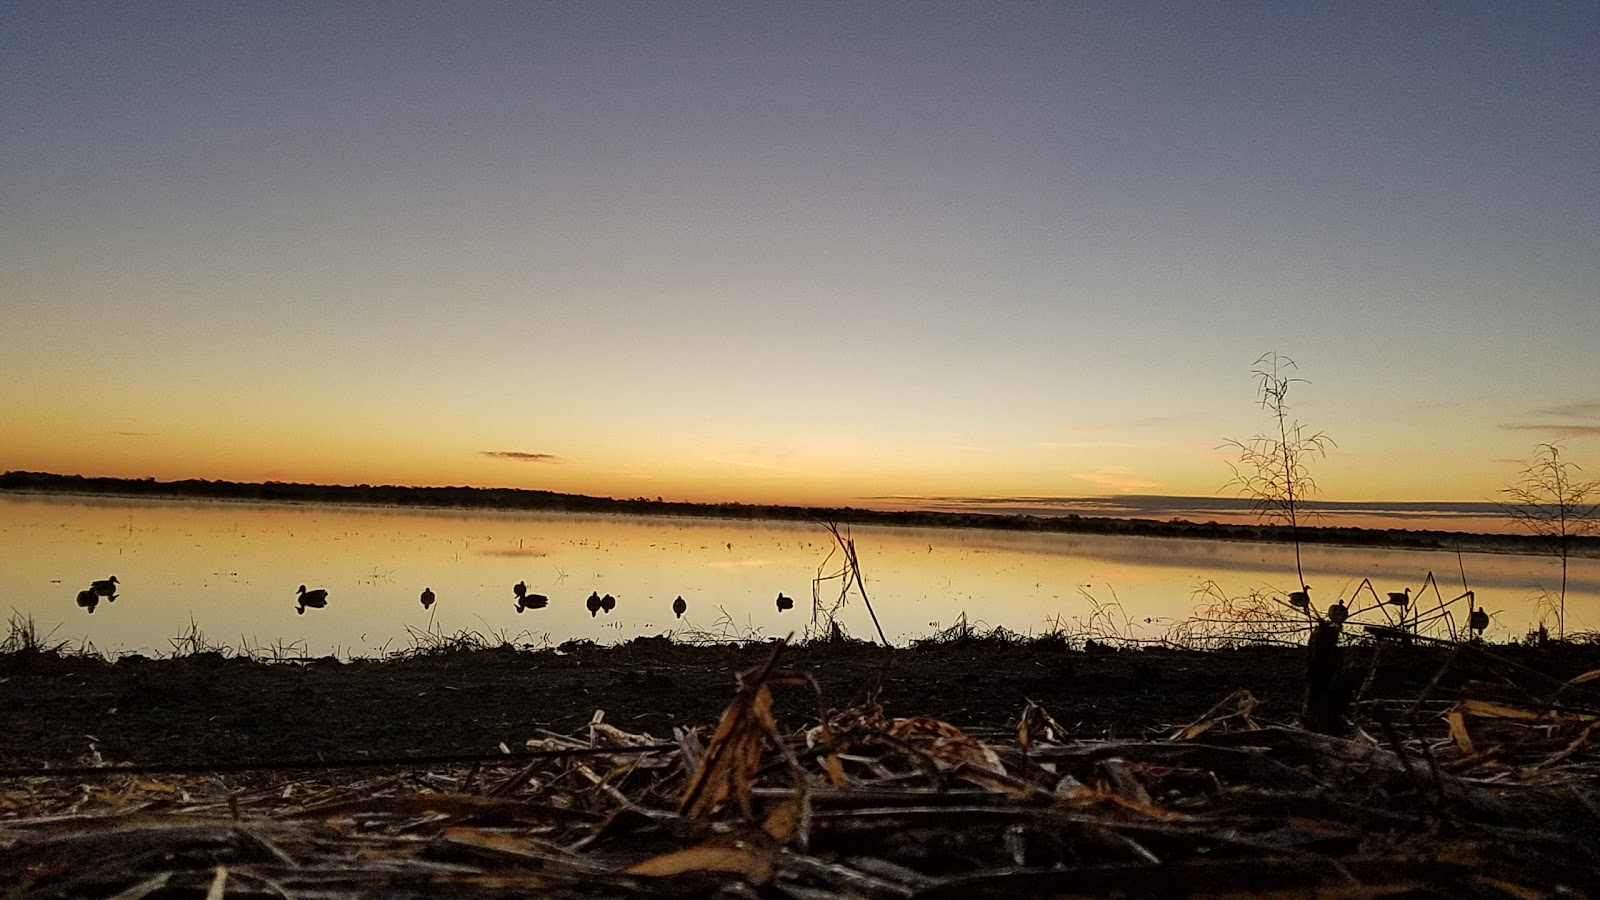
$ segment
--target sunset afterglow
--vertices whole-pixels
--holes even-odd
[[[1268,429],[1249,370],[1269,350],[1299,363],[1291,411],[1337,443],[1314,469],[1325,500],[1468,502],[1490,500],[1540,441],[1563,440],[1570,460],[1600,476],[1600,381],[1592,359],[1600,326],[1600,9],[1591,4],[1320,5],[934,4],[19,4],[0,12],[0,296],[3,300],[0,470],[175,479],[524,487],[619,497],[896,507],[1029,498],[1218,496],[1229,475],[1223,442]]]

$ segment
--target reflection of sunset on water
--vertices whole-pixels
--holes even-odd
[[[301,646],[310,653],[368,654],[410,645],[411,629],[468,630],[538,644],[585,638],[607,643],[677,630],[756,629],[768,637],[806,628],[813,579],[838,567],[829,536],[818,524],[211,502],[121,501],[37,496],[0,497],[0,537],[12,551],[0,578],[0,596],[57,640],[87,641],[103,651],[165,652],[193,624],[211,641],[233,647]],[[969,621],[1035,634],[1057,620],[1070,626],[1114,602],[1135,632],[1151,636],[1194,609],[1196,587],[1211,579],[1236,596],[1255,590],[1289,590],[1287,545],[991,531],[858,527],[853,532],[871,599],[888,636],[898,642],[950,625],[964,613]],[[1519,637],[1536,618],[1529,594],[1560,576],[1548,558],[1435,552],[1361,550],[1311,546],[1302,551],[1314,598],[1327,604],[1369,577],[1382,590],[1418,589],[1430,569],[1449,598],[1459,589],[1461,564],[1479,601],[1495,615],[1490,638]],[[1574,560],[1569,591],[1570,631],[1600,623],[1600,560]],[[78,591],[112,574],[119,576],[119,600],[89,617],[72,602]],[[327,607],[296,616],[295,587],[329,590]],[[860,600],[854,596],[841,621],[857,636],[871,634]],[[551,602],[519,614],[513,588],[519,582]],[[592,617],[583,602],[592,591],[616,597],[615,611]],[[793,611],[778,612],[771,599],[780,592],[798,600]],[[671,606],[681,594],[689,610],[680,623]],[[429,609],[417,601],[425,586],[437,597]]]

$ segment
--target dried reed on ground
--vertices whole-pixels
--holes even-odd
[[[1139,741],[1071,734],[1039,704],[1027,703],[1011,736],[983,738],[929,717],[887,719],[877,705],[829,711],[799,730],[786,730],[773,714],[772,690],[819,691],[806,675],[781,669],[781,641],[764,663],[738,677],[734,699],[717,725],[678,729],[670,743],[615,727],[599,711],[579,735],[533,733],[521,749],[469,762],[178,775],[109,766],[8,778],[0,786],[0,897],[156,896],[361,898],[438,896],[886,898],[1292,894],[1518,897],[1581,894],[1600,882],[1600,845],[1575,838],[1600,827],[1600,671],[1561,683],[1509,665],[1492,691],[1447,703],[1422,695],[1356,702],[1347,738],[1268,720],[1250,695],[1237,693],[1203,715]]]

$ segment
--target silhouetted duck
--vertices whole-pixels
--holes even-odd
[[[1389,592],[1387,595],[1389,604],[1395,605],[1404,609],[1409,605],[1410,597],[1410,590],[1408,586],[1403,592]]]
[[[683,597],[679,595],[672,604],[672,608],[677,618],[681,618],[687,610],[687,604]]]
[[[592,617],[596,616],[601,608],[602,604],[602,600],[597,591],[592,593],[586,601],[586,606]]]
[[[92,582],[91,588],[98,596],[107,598],[110,602],[114,602],[117,597],[117,589],[118,581],[117,576],[113,575],[105,580],[99,580]]]
[[[430,587],[426,587],[420,596],[420,600],[421,604],[425,609],[429,609],[436,600],[435,594]]]
[[[88,613],[93,614],[99,602],[100,598],[97,592],[92,587],[78,592],[76,599],[76,604],[81,608],[86,609]]]
[[[1476,633],[1480,635],[1485,631],[1490,621],[1490,617],[1486,610],[1480,607],[1472,610],[1469,619],[1469,626]]]
[[[520,581],[515,585],[513,587],[513,593],[519,600],[519,601],[525,597],[527,593],[527,587],[524,581]]]
[[[614,610],[617,602],[615,598],[608,593],[600,600],[600,608],[608,614]]]
[[[516,611],[520,614],[526,609],[540,609],[544,608],[548,605],[549,601],[547,596],[535,593],[527,593],[519,597]]]
[[[1309,586],[1303,586],[1302,590],[1289,593],[1288,598],[1288,602],[1296,608],[1304,610],[1309,608],[1310,604],[1309,590]]]
[[[305,585],[301,585],[297,591],[298,597],[297,614],[303,614],[307,607],[316,608],[325,608],[327,604],[328,591],[324,589],[307,590]]]
[[[780,612],[794,608],[794,600],[786,596],[780,591],[776,599],[776,607]]]
[[[1330,605],[1327,611],[1327,617],[1330,622],[1337,625],[1342,624],[1347,620],[1349,613],[1347,606],[1341,601]]]

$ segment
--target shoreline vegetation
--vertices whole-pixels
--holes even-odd
[[[0,813],[8,838],[0,879],[27,896],[223,896],[323,895],[343,900],[391,896],[991,898],[1026,896],[1574,896],[1600,872],[1593,830],[1597,644],[1346,646],[1337,680],[1350,690],[1334,720],[1314,717],[1315,670],[1302,647],[1254,647],[1198,653],[963,636],[889,652],[854,640],[688,647],[653,637],[555,654],[442,646],[390,663],[259,665],[192,644],[184,657],[105,663],[47,653],[0,655],[0,695],[8,704],[0,751],[9,786]]]
[[[1302,543],[1357,547],[1542,555],[1549,553],[1548,540],[1531,535],[1307,525],[1253,525],[1063,514],[1059,516],[904,510],[887,511],[853,507],[790,506],[734,502],[700,503],[643,498],[622,499],[517,488],[415,487],[389,485],[326,485],[269,481],[257,483],[191,479],[168,481],[9,471],[0,476],[0,494],[54,494],[149,499],[184,499],[393,507],[403,509],[459,509],[816,522],[894,527],[986,529],[1008,531],[1274,543]],[[1599,535],[1574,538],[1572,556],[1600,557]]]

